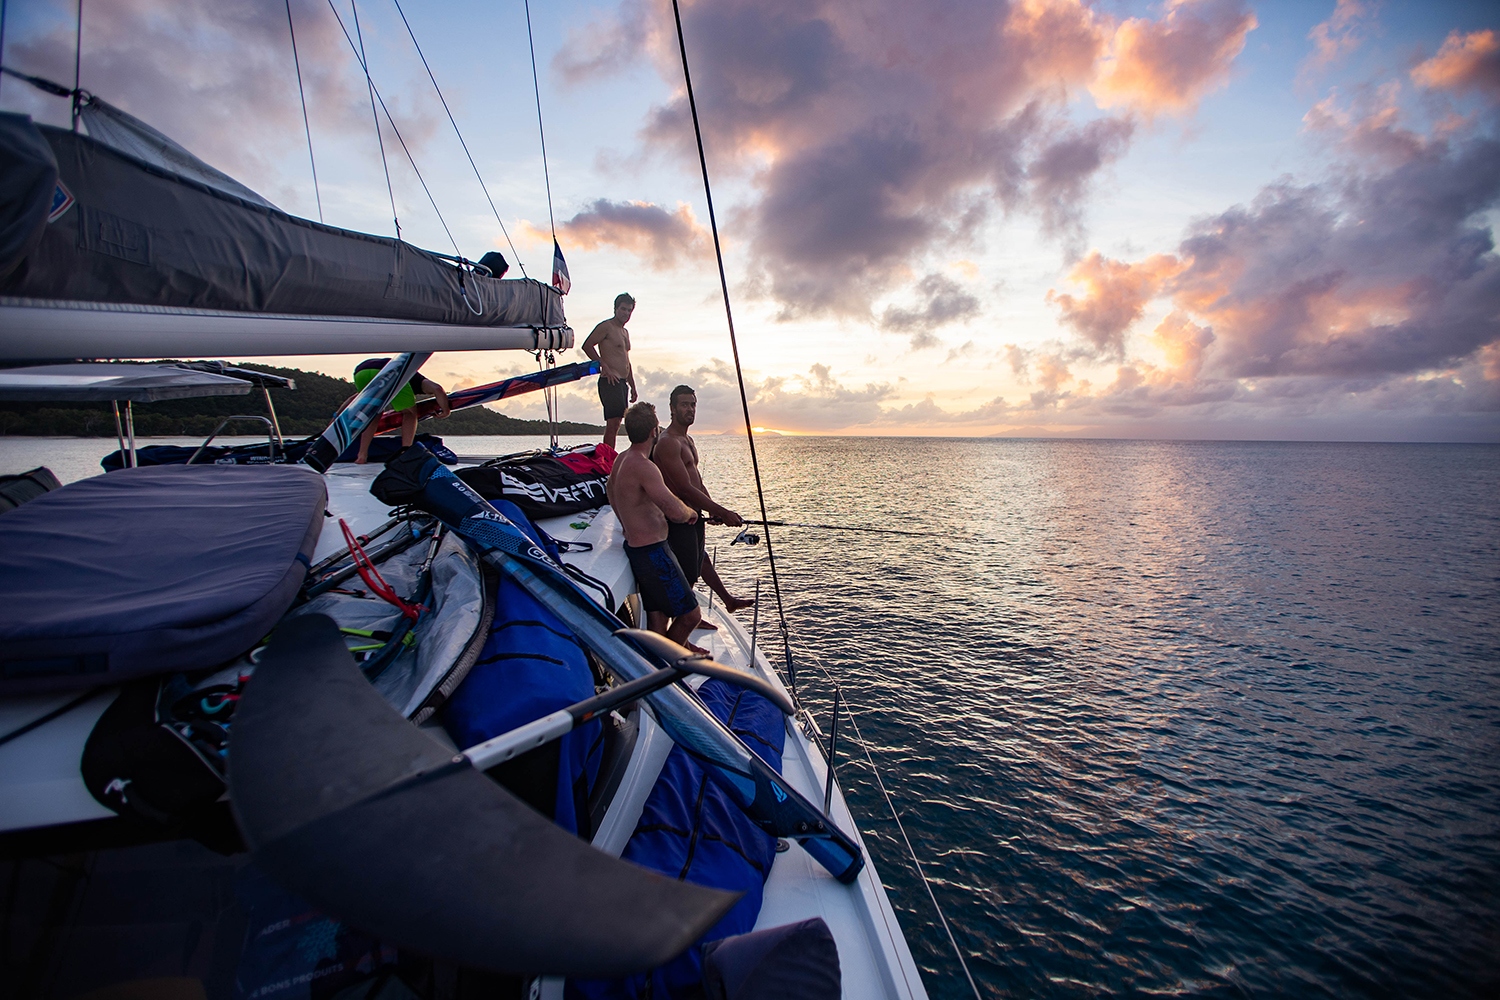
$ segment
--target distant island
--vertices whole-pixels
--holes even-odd
[[[296,390],[271,389],[271,395],[282,433],[290,438],[322,433],[337,409],[356,389],[351,381],[296,369],[247,364],[239,366],[296,380]],[[134,405],[134,421],[137,436],[207,436],[225,416],[240,414],[265,415],[264,400],[257,389],[247,396],[202,397]],[[109,403],[87,404],[59,407],[43,403],[0,402],[0,435],[41,436],[115,437],[116,431],[112,407]],[[444,436],[538,435],[551,432],[548,421],[511,418],[481,405],[457,411],[444,420],[424,420],[419,430]],[[603,426],[560,420],[555,427],[560,434],[599,435]],[[261,434],[263,425],[246,421],[226,427],[229,434]]]

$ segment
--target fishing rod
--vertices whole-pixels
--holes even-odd
[[[744,519],[744,523],[753,525],[798,527],[828,530],[837,530],[884,533],[910,536],[929,537],[948,537],[942,533],[910,531],[873,527],[866,527],[788,522],[777,520],[766,520]],[[748,537],[744,540],[749,541]]]

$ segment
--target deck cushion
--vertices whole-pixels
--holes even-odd
[[[77,482],[31,501],[0,519],[0,695],[112,684],[131,677],[211,667],[240,654],[269,632],[295,599],[324,520],[326,489],[322,476],[302,466],[249,467],[206,465],[130,468]]]

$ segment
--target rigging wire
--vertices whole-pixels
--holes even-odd
[[[8,0],[0,0],[0,64],[3,64],[4,44],[5,29],[7,17],[8,5]],[[3,82],[3,78],[4,74],[0,74],[0,82]]]
[[[290,5],[290,0],[285,0],[287,15],[298,84],[301,101],[310,159],[320,222],[324,222],[320,191],[317,174],[306,101],[296,44],[295,33]]]
[[[357,56],[361,67],[366,77],[372,111],[372,119],[375,125],[393,216],[397,241],[401,241],[401,229],[393,192],[376,104],[373,81],[369,72],[360,27],[355,0],[350,0],[353,17],[359,42]],[[329,0],[331,10],[334,4]],[[334,9],[336,18],[338,12]],[[341,30],[343,24],[340,18]]]
[[[870,770],[905,843],[908,853],[953,949],[955,955],[976,998],[982,999],[982,995],[969,969],[950,926],[937,899],[909,837],[906,832],[898,811],[858,726],[853,707],[819,657],[809,653],[809,658],[836,692],[835,711],[837,711],[837,699],[841,694],[846,715],[854,732],[855,742],[860,746]]]
[[[75,78],[72,99],[72,131],[77,134],[78,130],[81,108],[79,96],[80,92],[82,15],[83,0],[77,0],[75,54]]]
[[[693,121],[726,313],[735,366],[763,525],[768,522],[763,489],[734,327],[721,245],[713,206],[700,123],[692,86],[678,0],[672,0],[686,87]],[[976,998],[981,995],[928,881],[909,838],[854,718],[846,697],[845,706],[857,740],[861,746],[905,842],[909,853]],[[765,536],[786,660],[795,700],[796,696],[795,677],[789,635],[768,526]],[[827,670],[817,659],[812,660],[829,681],[837,687]]]
[[[544,175],[549,211],[549,218],[554,244],[556,244],[556,231],[545,144],[545,138],[540,101],[537,71],[531,20],[529,9],[529,0],[525,0],[525,6],[529,44],[537,111],[540,141],[544,171]]]
[[[398,0],[393,0],[436,91],[479,182],[516,261],[525,277],[526,270],[518,252],[491,197],[475,162],[421,48]]]
[[[373,82],[364,59],[362,40],[358,46],[348,32],[332,1],[328,0],[329,5],[355,55],[366,75],[374,102],[378,101],[379,105],[402,148],[427,197],[457,254],[456,259],[461,266],[468,263],[461,251],[439,208],[398,127]],[[397,238],[400,239],[400,227],[397,219]],[[390,184],[388,168],[386,174],[389,191]],[[383,139],[381,145],[383,164],[384,160]],[[395,210],[394,201],[392,194],[393,215]],[[377,135],[379,130],[377,118]]]
[[[721,285],[730,339],[762,521],[768,521],[765,499],[734,326],[723,256],[712,199],[701,129],[689,69],[678,0],[672,0],[686,87],[691,109]],[[768,527],[764,535],[775,595],[780,629],[792,695],[796,698],[796,675],[770,532]]]

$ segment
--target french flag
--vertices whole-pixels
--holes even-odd
[[[567,295],[571,288],[571,281],[566,263],[558,243],[554,237],[554,257],[553,264],[552,285],[559,291],[560,295]]]

